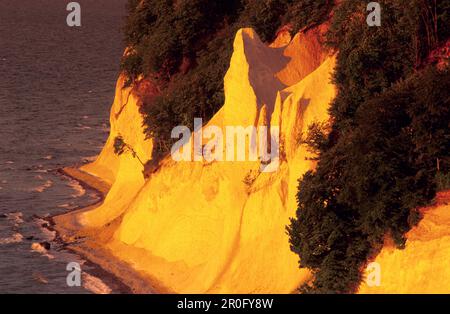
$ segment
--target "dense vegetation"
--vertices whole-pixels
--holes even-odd
[[[172,142],[169,134],[175,125],[184,125],[192,127],[194,117],[201,117],[207,121],[224,104],[223,80],[231,57],[233,40],[237,30],[242,27],[253,27],[257,32],[263,41],[271,41],[280,27],[289,24],[294,34],[298,29],[318,24],[327,18],[332,6],[329,0],[233,0],[221,1],[199,0],[128,0],[128,17],[125,29],[126,43],[130,49],[122,61],[122,68],[130,79],[130,85],[142,76],[156,84],[161,92],[158,96],[145,103],[142,109],[145,119],[146,136],[154,138],[160,153],[167,152]]]
[[[379,1],[382,7],[382,27],[366,27],[366,2],[345,1],[335,9],[331,28],[328,34],[329,44],[339,51],[334,81],[338,89],[338,95],[331,106],[330,112],[333,118],[331,130],[321,129],[320,125],[313,126],[306,140],[319,155],[317,168],[305,174],[299,183],[297,216],[287,228],[292,250],[300,256],[300,265],[314,270],[315,279],[299,289],[307,293],[346,293],[356,291],[363,277],[362,272],[366,262],[378,252],[387,236],[391,237],[400,249],[405,245],[405,233],[421,219],[417,208],[429,203],[435,197],[437,180],[444,184],[450,169],[450,77],[448,68],[439,70],[427,58],[432,51],[448,40],[449,1],[407,1]]]

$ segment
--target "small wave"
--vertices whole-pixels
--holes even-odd
[[[62,204],[56,206],[59,208],[60,208],[68,210],[72,210],[78,208],[78,206],[76,204],[72,203],[66,203]]]
[[[98,157],[96,154],[95,156],[83,157],[82,159],[87,162],[94,162],[97,158]]]
[[[52,255],[48,253],[48,251],[42,244],[35,242],[36,243],[32,243],[31,248],[32,251],[39,253],[44,256],[48,258],[48,259],[52,259],[56,258]]]
[[[47,173],[48,171],[48,170],[44,168],[44,166],[40,164],[41,165],[34,165],[30,167],[27,167],[26,169],[27,171],[31,171],[35,173]]]
[[[51,155],[46,155],[48,156],[44,156],[43,159],[45,160],[49,160],[53,159],[53,156]]]
[[[34,279],[39,282],[43,284],[48,284],[49,282],[49,281],[46,277],[39,273],[33,273],[33,279]]]
[[[7,161],[5,162],[3,163],[5,164],[14,164],[14,161]]]
[[[14,226],[17,227],[24,222],[23,217],[23,216],[22,212],[14,212],[12,213],[7,213],[7,219],[12,221],[14,222]]]
[[[53,182],[51,180],[47,180],[44,184],[35,188],[31,189],[32,192],[36,192],[41,193],[48,189],[49,188],[53,185]]]
[[[37,169],[39,170],[35,170],[32,172],[39,173],[47,173],[48,171],[49,170],[41,169]]]
[[[91,126],[87,126],[82,124],[78,124],[77,127],[77,129],[82,130],[89,130],[93,128]]]
[[[75,193],[70,196],[74,197],[74,198],[83,196],[86,192],[86,190],[82,187],[78,181],[74,180],[70,180],[68,184],[68,186],[75,190]]]
[[[89,290],[94,293],[99,294],[110,294],[112,291],[110,287],[105,284],[102,280],[89,274],[85,272],[82,273],[83,283],[83,287],[88,290]]]
[[[56,237],[56,231],[48,230],[50,229],[43,227],[49,223],[45,220],[41,218],[36,218],[35,220],[38,225],[40,226],[40,230],[44,236],[45,240],[48,241],[53,241]]]
[[[23,235],[19,233],[15,233],[13,236],[5,238],[0,238],[0,244],[6,244],[19,243],[23,241]]]
[[[89,193],[89,197],[92,199],[98,199],[99,197],[97,193],[91,192],[93,193]]]

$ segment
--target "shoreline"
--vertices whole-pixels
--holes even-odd
[[[141,294],[172,293],[157,283],[153,279],[139,273],[128,264],[118,259],[101,246],[101,243],[97,243],[87,236],[83,236],[83,232],[87,230],[77,222],[76,215],[93,209],[99,206],[104,200],[110,188],[109,184],[99,178],[81,170],[77,167],[65,167],[58,170],[58,173],[77,181],[84,188],[94,191],[99,197],[98,201],[87,206],[82,206],[66,213],[54,215],[48,218],[49,224],[49,229],[56,232],[56,236],[55,241],[59,242],[63,245],[65,249],[74,253],[85,259],[89,263],[96,266],[99,269],[92,274],[96,273],[100,279],[106,279],[118,287],[119,293],[128,294],[136,293]]]

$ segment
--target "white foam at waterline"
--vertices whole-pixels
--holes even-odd
[[[112,291],[110,287],[105,284],[102,280],[89,274],[83,271],[82,276],[83,287],[88,290],[96,294],[111,294]]]
[[[15,233],[13,236],[5,238],[0,238],[0,244],[6,244],[19,243],[23,241],[23,235],[19,233]]]
[[[82,159],[89,162],[92,162],[96,160],[98,156],[96,154],[95,156],[83,157]]]
[[[74,198],[83,196],[86,192],[84,188],[82,187],[78,181],[74,180],[70,180],[68,184],[68,186],[72,188],[77,193],[75,193],[70,196],[74,197]]]
[[[53,156],[51,155],[46,155],[48,156],[44,156],[43,159],[48,160],[54,159],[53,158]]]
[[[31,189],[32,192],[42,193],[43,192],[49,188],[53,185],[53,182],[51,180],[47,180],[44,184],[35,188]]]
[[[81,126],[79,127],[78,128],[78,129],[83,130],[89,130],[93,128],[89,126]]]
[[[57,205],[57,207],[63,209],[68,210],[72,210],[77,208],[80,207],[72,203],[69,204],[63,204]]]
[[[12,220],[14,223],[15,227],[18,227],[18,225],[24,223],[23,216],[22,212],[14,212],[12,213],[7,213],[7,218],[8,220]]]
[[[49,170],[41,169],[39,169],[37,170],[32,171],[35,173],[47,173],[48,171]]]
[[[99,199],[99,197],[97,193],[91,192],[93,193],[89,193],[89,197],[92,199]]]
[[[49,223],[45,220],[41,218],[36,218],[35,220],[38,225],[39,225],[40,229],[40,230],[44,236],[44,239],[47,241],[53,241],[56,237],[56,231],[50,230],[47,228],[46,228],[42,226],[47,224]]]
[[[32,242],[31,249],[33,251],[39,253],[44,256],[48,258],[49,259],[54,259],[55,257],[47,252],[49,251],[47,250],[39,243],[35,243],[37,242],[33,243]]]

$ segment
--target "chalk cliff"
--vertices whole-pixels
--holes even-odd
[[[280,166],[276,172],[260,172],[260,161],[232,162],[175,162],[169,157],[163,160],[160,168],[146,181],[142,175],[142,166],[132,154],[114,155],[114,138],[120,134],[143,160],[151,157],[153,140],[144,138],[139,107],[139,99],[130,88],[123,88],[124,78],[118,80],[115,100],[111,112],[111,134],[97,160],[81,169],[111,184],[111,188],[103,203],[95,209],[76,214],[76,221],[85,228],[98,229],[99,240],[116,258],[129,264],[139,272],[147,274],[165,286],[171,292],[253,292],[286,293],[291,292],[311,275],[308,271],[299,269],[296,255],[290,251],[285,228],[296,207],[297,179],[314,165],[303,146],[298,145],[299,138],[311,122],[328,120],[327,107],[335,95],[335,89],[330,80],[335,60],[320,45],[321,30],[317,29],[268,46],[261,42],[257,34],[252,29],[242,29],[237,33],[234,43],[234,50],[229,69],[224,79],[226,100],[224,106],[208,123],[223,129],[227,126],[253,126],[264,125],[280,127]],[[100,236],[107,228],[110,235],[106,240]]]
[[[413,294],[424,293],[450,293],[450,212],[450,191],[437,193],[436,204],[420,210],[424,217],[419,224],[408,232],[406,246],[403,250],[396,249],[391,245],[386,245],[374,261],[380,265],[380,279],[379,286],[362,283],[359,293],[409,293]]]
[[[336,58],[323,50],[321,42],[322,28],[316,28],[291,38],[284,31],[271,46],[264,45],[252,29],[241,29],[236,35],[230,67],[224,79],[225,103],[207,125],[214,125],[224,130],[226,126],[251,126],[266,125],[280,128],[280,165],[276,172],[260,172],[260,162],[177,162],[167,156],[157,171],[144,181],[142,164],[129,153],[114,155],[114,138],[120,134],[145,163],[152,155],[152,140],[144,137],[142,116],[139,112],[140,99],[132,89],[124,87],[124,76],[118,79],[115,99],[111,112],[111,134],[103,150],[94,163],[85,166],[80,169],[112,186],[103,203],[92,209],[75,213],[72,218],[92,243],[96,243],[117,260],[128,265],[138,273],[155,281],[167,291],[183,293],[290,293],[311,277],[307,269],[299,269],[297,255],[291,253],[285,229],[290,217],[295,215],[298,180],[305,172],[314,167],[311,154],[298,141],[311,123],[329,120],[327,108],[337,92],[330,81]],[[418,227],[410,231],[405,251],[385,248],[376,260],[382,267],[382,286],[376,287],[361,286],[360,293],[395,292],[449,292],[449,286],[444,279],[450,277],[448,265],[449,250],[448,205],[441,205],[425,213],[425,217]],[[108,267],[120,277],[127,278],[119,269]]]

